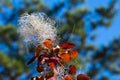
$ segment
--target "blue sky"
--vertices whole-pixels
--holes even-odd
[[[95,41],[94,42],[90,42],[90,43],[96,45],[94,46],[98,47],[102,45],[108,46],[111,41],[115,38],[116,38],[120,37],[120,20],[119,22],[120,18],[120,7],[119,3],[120,5],[120,0],[118,0],[118,3],[116,5],[117,14],[115,16],[112,21],[112,23],[110,27],[108,28],[103,28],[105,27],[100,28],[102,27],[96,29],[96,30],[91,33],[93,36],[93,34],[97,35],[97,37]],[[90,8],[90,10],[94,10],[95,7],[98,7],[102,5],[107,7],[110,2],[110,0],[103,0],[105,1],[101,0],[86,0],[86,2],[85,6],[88,8]]]
[[[120,0],[118,0],[117,4],[116,5],[116,10],[118,11],[114,18],[113,18],[111,26],[109,28],[105,28],[102,26],[96,29],[90,33],[90,37],[92,35],[96,35],[97,37],[94,42],[93,42],[89,40],[85,40],[88,42],[85,42],[89,45],[93,45],[99,48],[99,47],[104,45],[105,46],[109,46],[110,42],[115,38],[116,38],[120,37],[120,25],[119,27],[120,23],[119,21],[120,17],[120,7],[119,3],[120,5]],[[95,11],[93,10],[97,7],[103,6],[108,7],[111,2],[111,0],[86,0],[86,2],[78,7],[82,8],[86,8],[93,12]],[[51,9],[55,6],[52,4],[59,5],[59,2],[62,1],[66,2],[64,3],[68,5],[70,4],[67,3],[69,0],[64,1],[65,0],[51,0],[51,2],[50,2],[47,0],[43,0],[43,4],[44,2],[48,7],[49,5],[50,10]],[[63,13],[67,11],[67,8],[69,6],[65,6],[66,8],[63,8],[59,14],[58,13],[58,18],[62,19]]]

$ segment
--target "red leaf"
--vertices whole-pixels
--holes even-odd
[[[78,51],[76,50],[71,50],[67,53],[69,53],[70,57],[71,60],[76,58],[78,55]]]
[[[48,49],[52,49],[53,47],[53,46],[50,41],[47,41],[45,42],[42,43],[46,46],[44,47],[47,47]]]
[[[49,67],[53,69],[55,65],[55,63],[53,62],[48,62],[48,65],[51,66]]]
[[[55,68],[54,67],[58,62],[59,58],[57,57],[52,57],[50,58],[46,61],[51,68]]]
[[[37,57],[35,55],[34,57],[29,60],[31,61],[28,61],[27,65],[31,64]]]
[[[60,57],[64,63],[66,63],[70,61],[70,55],[68,53],[64,53],[60,55]]]
[[[69,75],[65,76],[64,80],[73,80],[73,76]]]
[[[70,65],[69,68],[68,74],[69,72],[69,74],[74,75],[76,74],[76,67],[74,65]]]
[[[77,76],[77,80],[90,80],[90,77],[86,75],[82,74],[78,74]]]
[[[60,47],[64,49],[67,49],[72,48],[76,45],[72,43],[64,43],[66,44],[62,44]]]

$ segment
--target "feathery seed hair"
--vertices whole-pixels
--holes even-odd
[[[26,13],[20,17],[19,21],[19,25],[20,27],[18,28],[18,32],[19,32],[21,37],[23,40],[27,45],[31,45],[31,44],[36,46],[40,44],[47,39],[56,39],[57,33],[57,31],[55,27],[55,21],[52,20],[46,16],[41,13],[36,13],[28,14]]]

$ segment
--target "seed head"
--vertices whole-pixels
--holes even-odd
[[[57,35],[57,31],[55,27],[55,21],[52,20],[46,16],[41,13],[36,13],[28,14],[26,13],[20,17],[19,22],[19,26],[18,31],[20,35],[20,36],[27,45],[32,45],[30,44],[35,45],[36,45],[36,46],[40,44],[42,44],[42,42],[43,42],[47,39],[55,39]]]

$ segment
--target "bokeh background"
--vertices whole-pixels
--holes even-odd
[[[58,35],[60,38],[60,42],[62,43],[67,42],[71,42],[76,44],[76,48],[79,52],[79,57],[75,60],[69,63],[76,65],[78,69],[77,73],[80,73],[85,74],[91,77],[91,80],[120,80],[120,0],[0,0],[0,80],[28,80],[31,78],[30,77],[38,75],[38,74],[35,70],[35,63],[34,63],[30,65],[26,65],[27,61],[32,57],[34,52],[34,48],[32,47],[27,48],[22,42],[17,32],[19,16],[26,12],[28,13],[39,12],[47,14],[48,16],[56,21],[56,26],[58,30]]]

